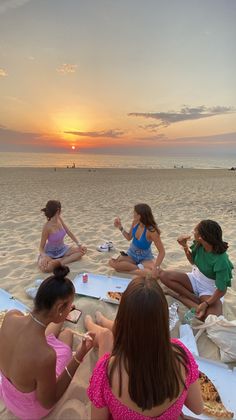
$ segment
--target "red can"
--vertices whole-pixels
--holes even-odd
[[[87,283],[88,281],[88,274],[86,273],[85,272],[82,276],[83,283]]]

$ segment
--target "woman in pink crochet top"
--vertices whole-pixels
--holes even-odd
[[[142,420],[146,419],[171,420],[176,420],[181,416],[183,404],[196,414],[201,414],[203,406],[198,378],[199,376],[198,367],[193,357],[186,347],[177,339],[170,340],[168,304],[161,288],[154,279],[135,278],[129,285],[123,295],[114,324],[98,313],[97,320],[100,325],[96,325],[88,315],[85,321],[88,329],[96,334],[97,344],[99,348],[99,356],[103,355],[98,361],[93,372],[88,390],[88,395],[92,403],[91,420]]]

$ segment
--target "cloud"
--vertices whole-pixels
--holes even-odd
[[[0,150],[9,152],[14,151],[14,152],[23,151],[28,152],[26,151],[49,152],[54,152],[58,150],[63,152],[68,149],[65,145],[64,141],[59,139],[55,136],[56,137],[50,137],[42,133],[36,132],[32,132],[12,130],[1,125],[0,126]]]
[[[8,75],[5,69],[1,68],[0,69],[0,77],[6,77]]]
[[[162,123],[158,124],[154,124],[142,125],[137,126],[140,128],[151,132],[157,132],[159,127],[162,127]]]
[[[195,145],[201,149],[205,146],[227,145],[231,145],[235,146],[236,142],[236,132],[232,132],[230,133],[226,133],[216,134],[205,136],[178,137],[170,138],[163,134],[152,135],[136,139],[137,141],[145,143],[151,143],[159,145],[165,145],[170,147],[175,146],[183,146],[185,147]]]
[[[75,64],[66,64],[67,63],[60,65],[56,70],[58,73],[62,74],[66,74],[75,73],[77,68],[77,65]]]
[[[27,3],[32,0],[1,0],[0,7],[0,14],[2,14],[8,10],[9,9],[16,8],[22,6],[26,3]]]
[[[119,130],[114,130],[110,129],[112,130],[97,131],[91,132],[69,131],[65,131],[64,133],[66,134],[70,134],[78,136],[91,137],[95,138],[96,137],[101,137],[116,138],[121,137],[124,133],[123,131]]]
[[[212,117],[218,115],[234,113],[236,110],[232,107],[219,106],[211,107],[201,106],[195,107],[191,107],[184,105],[180,111],[158,112],[133,112],[128,114],[128,116],[141,117],[148,119],[150,118],[155,119],[161,122],[155,127],[167,127],[172,124],[184,121],[195,120]],[[150,125],[145,128],[151,127]]]

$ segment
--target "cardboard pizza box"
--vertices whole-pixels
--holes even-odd
[[[222,363],[197,356],[194,356],[199,367],[199,370],[206,374],[216,387],[218,391],[224,405],[227,410],[234,413],[233,419],[236,419],[236,367],[232,370],[226,365]],[[192,418],[209,420],[214,418],[203,414],[197,416],[193,413],[185,407],[184,407],[183,411],[186,416],[190,416]]]

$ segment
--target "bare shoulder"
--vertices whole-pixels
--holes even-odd
[[[49,232],[50,228],[50,221],[48,221],[44,224],[43,228],[43,232],[45,233]]]
[[[151,226],[147,228],[147,235],[151,237],[154,241],[154,239],[159,239],[160,237],[160,232],[159,232],[153,227]]]
[[[12,309],[12,310],[7,311],[5,315],[5,319],[10,319],[17,316],[17,317],[21,317],[25,316],[25,313],[21,312],[21,311],[16,309]]]

